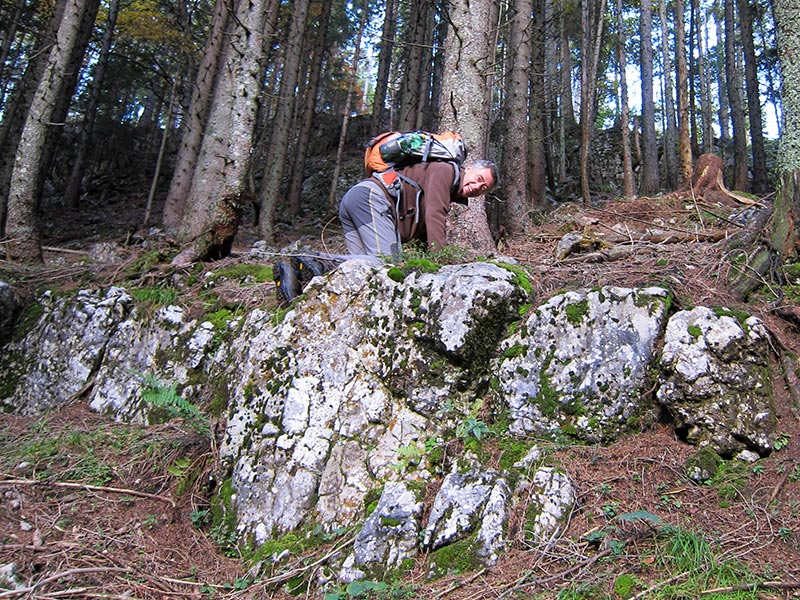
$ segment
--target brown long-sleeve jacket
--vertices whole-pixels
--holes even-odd
[[[399,169],[401,185],[399,202],[389,194],[390,200],[396,207],[396,224],[402,243],[415,239],[427,242],[430,247],[447,245],[446,222],[453,201],[465,203],[466,199],[460,198],[457,194],[460,173],[455,165],[447,162],[426,162]]]

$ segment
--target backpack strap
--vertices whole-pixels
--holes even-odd
[[[373,173],[372,177],[377,180],[395,201],[395,213],[398,220],[400,221],[404,220],[406,215],[400,215],[400,208],[402,189],[402,181],[416,189],[415,200],[415,224],[419,224],[420,206],[420,199],[424,191],[417,182],[392,168],[385,171]],[[451,187],[451,194],[458,189],[458,185],[460,181],[460,169],[458,163],[452,162],[451,164],[454,169],[454,178]],[[389,184],[383,176],[387,173],[393,173],[395,176]]]

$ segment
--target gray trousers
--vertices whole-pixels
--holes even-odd
[[[352,187],[342,198],[339,208],[339,216],[348,250],[351,255],[388,256],[399,260],[401,253],[401,247],[393,217],[394,210],[377,181],[365,180]]]

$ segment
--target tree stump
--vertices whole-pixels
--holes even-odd
[[[695,197],[701,197],[707,201],[712,202],[724,202],[728,200],[728,195],[724,192],[723,173],[724,164],[722,158],[713,154],[702,154],[697,161],[691,179],[680,191],[688,192],[691,191]]]

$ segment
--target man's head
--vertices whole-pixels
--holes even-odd
[[[480,196],[496,188],[498,184],[499,179],[497,167],[492,161],[486,160],[478,160],[473,162],[464,168],[462,174],[459,188],[458,195],[465,198]]]

